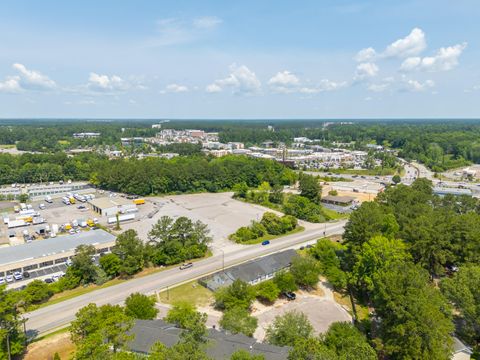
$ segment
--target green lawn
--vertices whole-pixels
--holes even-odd
[[[171,304],[177,301],[183,301],[188,302],[197,306],[205,306],[211,303],[214,299],[213,292],[201,285],[196,281],[192,281],[167,290],[168,289],[162,289],[162,292],[159,293],[160,300],[164,303]]]
[[[323,211],[330,219],[335,220],[341,219],[345,219],[349,218],[349,214],[340,213],[334,210],[329,209],[324,207],[322,207]]]

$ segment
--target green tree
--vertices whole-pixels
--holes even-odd
[[[355,264],[352,270],[352,279],[359,290],[374,291],[374,279],[377,274],[387,268],[392,264],[399,262],[411,261],[411,258],[407,251],[406,246],[402,240],[389,239],[383,236],[376,236],[371,239],[362,245],[362,250],[356,255]]]
[[[395,184],[397,184],[401,182],[401,177],[397,174],[398,175],[394,175],[392,178],[392,182]]]
[[[111,253],[105,255],[100,258],[99,262],[101,267],[109,277],[114,277],[118,275],[120,271],[121,264],[121,260],[120,259],[116,254]]]
[[[208,245],[211,240],[207,226],[199,221],[194,222],[186,217],[180,217],[175,220],[167,216],[162,216],[148,234],[152,262],[158,265],[169,264],[173,264],[190,259],[204,256],[208,248]]]
[[[452,333],[454,328],[451,319],[451,310],[439,291],[430,285],[428,273],[418,266],[408,262],[402,262],[393,264],[375,276],[374,281],[375,288],[374,299],[374,305],[376,313],[379,319],[378,323],[378,332],[383,344],[383,350],[389,357],[401,359],[411,359],[444,360],[450,359],[452,351]]]
[[[230,309],[238,307],[239,308],[246,309],[250,308],[252,303],[255,298],[255,290],[252,286],[241,280],[237,279],[229,286],[218,289],[215,293],[215,306],[220,309]]]
[[[135,230],[130,229],[119,235],[116,240],[115,246],[112,251],[120,260],[119,273],[122,275],[130,276],[142,270],[144,265],[145,248],[143,242],[139,239]]]
[[[281,346],[294,346],[297,340],[309,338],[313,332],[313,328],[305,314],[295,311],[291,311],[275,318],[273,322],[266,330],[266,341],[271,344]]]
[[[267,280],[269,281],[264,281],[256,285],[255,286],[256,297],[262,301],[269,303],[273,302],[277,299],[280,294],[280,290],[276,284],[273,280]]]
[[[189,323],[191,319],[195,317],[196,309],[194,305],[188,302],[184,301],[176,301],[173,305],[169,311],[168,311],[167,315],[164,320],[167,322],[172,323],[183,329],[187,329]]]
[[[325,345],[336,353],[339,359],[352,360],[377,360],[377,355],[375,351],[369,344],[365,336],[356,328],[351,323],[341,322],[336,322],[331,325],[323,337],[323,341]]]
[[[155,319],[158,313],[158,310],[155,306],[155,300],[143,294],[137,293],[132,293],[125,301],[125,311],[126,315],[136,319]]]
[[[283,211],[284,213],[306,221],[315,223],[324,222],[327,218],[323,211],[321,206],[313,202],[307,198],[302,196],[296,195],[289,195],[283,205]]]
[[[273,281],[281,292],[292,292],[297,290],[298,288],[293,275],[288,271],[283,270],[276,273],[273,279]]]
[[[294,278],[297,284],[302,287],[311,288],[316,287],[319,280],[320,271],[320,267],[318,263],[313,257],[308,257],[294,256],[291,262],[290,271]]]
[[[27,284],[23,292],[24,301],[28,304],[35,304],[43,302],[47,300],[51,297],[53,293],[48,284],[43,281],[39,280],[34,280]]]
[[[72,264],[69,268],[66,275],[67,277],[71,276],[79,279],[81,283],[86,284],[94,282],[96,278],[97,274],[97,269],[92,259],[96,252],[94,245],[79,245],[75,250],[75,254],[72,259]]]
[[[310,200],[315,203],[320,203],[322,192],[322,187],[320,184],[318,177],[301,173],[299,177],[299,185],[300,195]]]
[[[77,357],[81,354],[87,354],[80,359],[87,359],[92,358],[93,354],[103,354],[111,348],[112,352],[114,353],[123,348],[131,338],[127,331],[133,327],[133,320],[125,314],[123,308],[117,305],[105,305],[98,307],[94,304],[90,304],[76,312],[76,319],[71,323],[70,330],[71,338],[78,350]]]
[[[309,337],[307,338],[297,339],[293,347],[289,352],[288,356],[288,360],[338,360],[336,353],[327,347],[321,339],[316,337]]]
[[[339,255],[343,253],[345,249],[342,245],[335,243],[328,239],[320,239],[313,248],[311,248],[309,252],[313,257],[319,261],[319,265],[320,273],[324,275],[333,286],[338,290],[344,289],[347,284],[347,274],[342,269],[342,261]]]
[[[234,185],[232,189],[234,193],[233,197],[234,196],[236,198],[241,198],[245,199],[249,190],[249,188],[245,181]]]
[[[5,290],[6,286],[1,284],[0,289],[0,322],[1,326],[0,331],[0,359],[7,359],[7,339],[9,340],[10,352],[12,356],[20,355],[24,349],[25,338],[23,333],[20,329],[20,322],[18,316],[17,305],[18,299],[15,292],[9,292]]]
[[[460,335],[472,345],[477,345],[480,341],[480,266],[471,264],[461,266],[459,270],[452,278],[445,278],[441,283],[441,288],[446,297],[452,302],[459,311],[459,315],[462,320],[460,330]]]
[[[234,334],[241,333],[247,336],[252,337],[257,327],[258,319],[252,316],[251,316],[248,310],[240,308],[233,308],[225,311],[220,321],[220,326],[224,329],[229,331]]]

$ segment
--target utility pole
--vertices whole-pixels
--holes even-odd
[[[6,336],[7,346],[7,350],[8,360],[11,360],[11,356],[10,343],[10,339],[9,335],[10,329],[8,329],[7,332]]]

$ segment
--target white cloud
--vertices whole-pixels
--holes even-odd
[[[271,87],[273,91],[283,93],[287,93],[296,91],[298,86],[300,85],[300,81],[298,77],[294,74],[289,71],[285,70],[286,71],[279,72],[271,78],[268,82],[269,86]]]
[[[229,76],[223,79],[216,80],[215,82],[211,84],[206,87],[206,91],[211,93],[216,92],[220,92],[228,88],[232,90],[233,93],[238,94],[251,94],[258,93],[261,88],[261,84],[260,80],[256,77],[255,73],[251,71],[248,67],[244,65],[238,66],[236,64],[232,64],[229,68],[231,72]]]
[[[375,58],[377,54],[376,53],[375,49],[371,48],[373,47],[369,47],[361,50],[355,55],[354,60],[358,62],[367,62]]]
[[[452,69],[458,65],[458,60],[468,43],[463,43],[452,46],[440,48],[434,56],[428,57],[410,57],[404,60],[400,68],[403,71],[423,70],[424,71],[447,71]]]
[[[105,92],[119,92],[124,91],[130,88],[130,84],[124,80],[120,77],[116,75],[108,76],[110,75],[103,75],[92,72],[89,76],[87,87],[92,91]]]
[[[404,85],[403,89],[407,91],[417,92],[421,92],[429,89],[434,87],[435,85],[434,81],[430,80],[427,80],[423,83],[417,80],[409,79],[403,79],[403,83]]]
[[[158,20],[157,23],[156,34],[148,40],[146,45],[155,47],[160,46],[168,46],[192,42],[200,39],[214,30],[223,22],[220,18],[212,16],[206,16],[193,19],[173,18],[167,18]]]
[[[379,83],[381,84],[373,83],[375,84],[371,84],[367,87],[368,89],[369,90],[373,92],[382,92],[386,90],[390,87],[390,84],[388,83]]]
[[[3,82],[0,82],[0,92],[7,93],[17,93],[22,91],[23,90],[21,86],[20,85],[20,77],[18,76],[11,76],[6,78]]]
[[[427,47],[426,43],[425,34],[422,30],[418,28],[414,28],[407,36],[401,39],[397,40],[388,46],[382,55],[386,57],[405,57],[418,55],[420,53]]]
[[[360,63],[357,67],[355,73],[354,80],[362,80],[368,78],[374,77],[378,74],[379,68],[376,64],[371,62],[366,62],[368,63]]]
[[[11,66],[20,74],[10,79],[16,79],[22,89],[39,90],[47,90],[52,89],[56,87],[56,83],[47,76],[35,70],[30,70],[26,68],[23,64],[15,63]]]
[[[204,17],[200,17],[193,20],[193,26],[200,29],[212,29],[216,27],[221,24],[223,20],[217,17],[213,16],[206,16]]]
[[[177,93],[188,92],[189,90],[189,88],[187,86],[174,83],[168,85],[164,88],[166,89],[160,92],[162,93]]]

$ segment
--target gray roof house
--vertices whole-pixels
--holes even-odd
[[[272,278],[276,272],[289,267],[292,259],[294,256],[298,256],[295,250],[292,249],[276,253],[249,261],[213,274],[199,280],[200,283],[212,291],[216,291],[218,288],[229,285],[238,279],[242,280],[252,285]]]
[[[259,343],[254,339],[241,334],[232,335],[226,332],[213,329],[208,329],[208,340],[206,346],[206,352],[208,356],[214,359],[222,360],[230,358],[231,354],[238,350],[242,349],[246,350],[251,354],[263,354],[266,360],[286,360],[290,349],[289,347],[282,347]],[[130,332],[134,337],[127,346],[131,352],[142,354],[148,354],[150,350],[155,343],[160,342],[169,347],[173,346],[179,341],[182,330],[161,320],[137,320]]]
[[[453,345],[454,351],[453,350],[452,360],[468,360],[470,359],[472,354],[473,354],[472,350],[456,337],[453,337],[453,341],[454,341]]]

